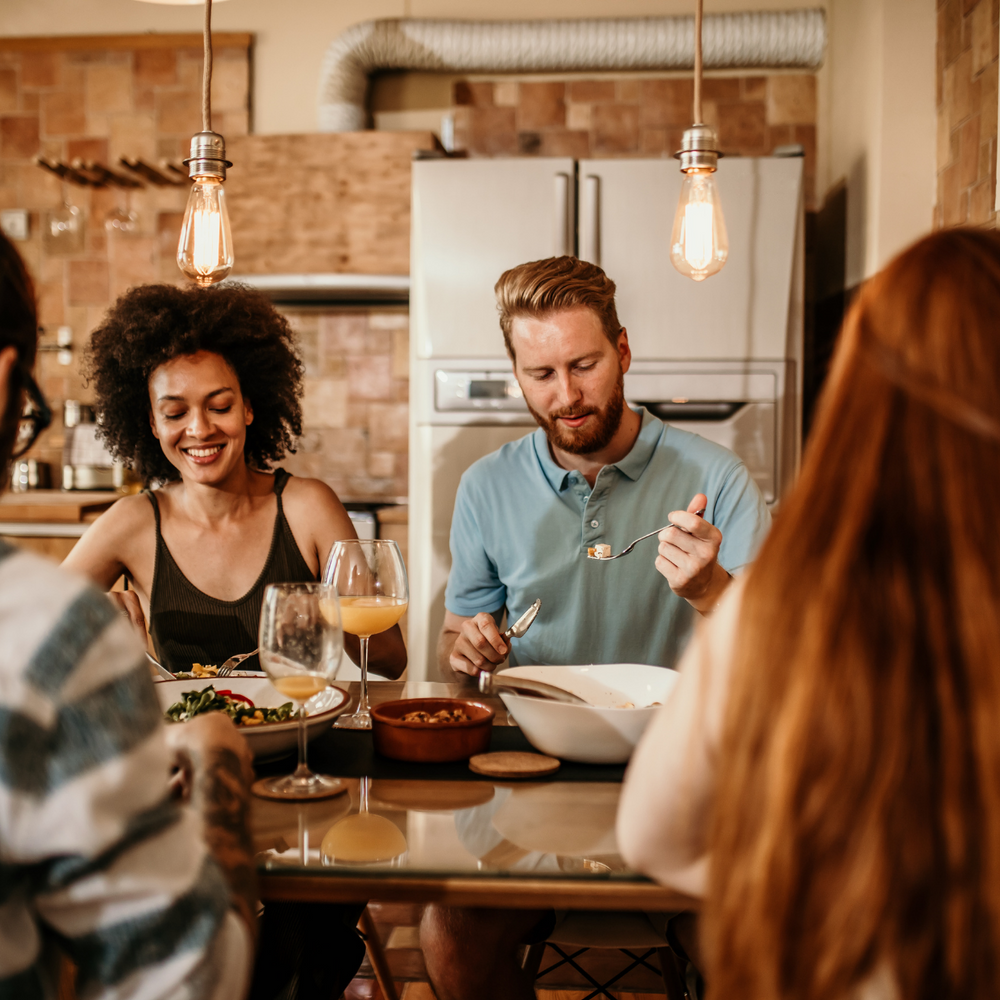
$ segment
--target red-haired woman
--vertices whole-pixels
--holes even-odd
[[[981,1000],[996,997],[1000,978],[1000,294],[1000,236],[968,228],[934,233],[905,252],[863,288],[847,319],[798,483],[754,566],[686,653],[680,685],[637,749],[624,790],[617,832],[625,858],[663,882],[706,897],[700,938],[710,995],[756,1000],[841,1000],[852,996]]]

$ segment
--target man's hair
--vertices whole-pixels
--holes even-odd
[[[288,323],[261,293],[238,284],[204,289],[159,284],[136,287],[121,295],[92,335],[86,372],[95,389],[101,434],[112,454],[137,471],[145,482],[179,479],[178,470],[168,461],[149,424],[150,404],[148,384],[152,373],[166,361],[204,351],[220,355],[236,373],[242,394],[252,405],[254,420],[246,429],[245,455],[249,464],[262,469],[291,451],[302,430],[301,406],[303,367]]]
[[[16,347],[18,358],[8,389],[7,412],[0,414],[0,475],[6,481],[6,473],[17,436],[18,420],[22,406],[25,377],[32,369],[36,357],[38,330],[34,286],[25,265],[11,241],[0,233],[0,350],[10,346]]]
[[[34,288],[29,274],[19,254],[9,239],[0,233],[0,349],[11,345],[17,349],[19,364],[29,371],[34,363],[37,346],[37,324]]]
[[[613,346],[617,344],[621,328],[615,305],[616,285],[600,267],[571,256],[560,256],[522,264],[503,272],[495,286],[500,323],[508,356],[513,360],[515,355],[511,340],[512,321],[518,316],[541,317],[554,311],[578,307],[591,308],[600,320],[605,334]]]

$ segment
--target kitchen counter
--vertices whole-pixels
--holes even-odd
[[[82,491],[39,490],[20,493],[7,492],[0,496],[0,537],[19,546],[61,561],[69,552],[91,523],[120,498],[120,494],[113,491]]]

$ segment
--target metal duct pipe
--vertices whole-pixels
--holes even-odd
[[[331,43],[322,68],[318,112],[320,132],[364,130],[367,123],[365,100],[369,74],[383,69],[455,72],[498,73],[679,70],[692,68],[694,19],[690,16],[651,18],[514,21],[477,21],[398,19],[373,20],[353,25]],[[713,15],[704,18],[704,68],[817,68],[823,57],[826,41],[825,15],[821,9]]]

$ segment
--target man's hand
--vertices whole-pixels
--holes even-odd
[[[171,780],[171,789],[183,802],[190,802],[197,788],[204,792],[202,779],[210,776],[206,774],[214,756],[232,754],[230,769],[248,786],[253,781],[252,756],[248,745],[228,716],[220,712],[210,712],[196,716],[188,722],[168,725],[166,729],[167,743],[175,757],[175,770]],[[195,805],[200,808],[202,803],[196,800]]]
[[[122,592],[118,591],[107,592],[109,598],[120,614],[129,619],[145,649],[147,645],[147,634],[144,616],[138,595],[132,590]]]
[[[670,520],[676,527],[667,528],[659,534],[658,556],[655,562],[656,569],[665,577],[674,593],[683,598],[701,613],[707,615],[715,606],[731,580],[730,576],[717,560],[722,540],[721,531],[693,512],[703,509],[707,504],[707,496],[698,493],[690,502],[686,511],[671,511]]]
[[[249,787],[253,779],[252,755],[246,742],[226,714],[213,712],[197,716],[188,722],[171,724],[166,727],[168,745],[176,755],[177,770],[171,781],[171,788],[178,797],[187,802],[201,815],[206,844],[226,876],[230,886],[233,905],[240,911],[252,935],[256,934],[255,912],[257,895],[253,848],[248,825],[250,794]]]
[[[445,620],[438,646],[439,664],[449,666],[455,671],[475,676],[482,671],[491,671],[505,659],[509,650],[507,642],[502,637],[497,623],[502,613],[501,609],[493,614],[482,612],[471,618],[464,618],[446,611]]]

